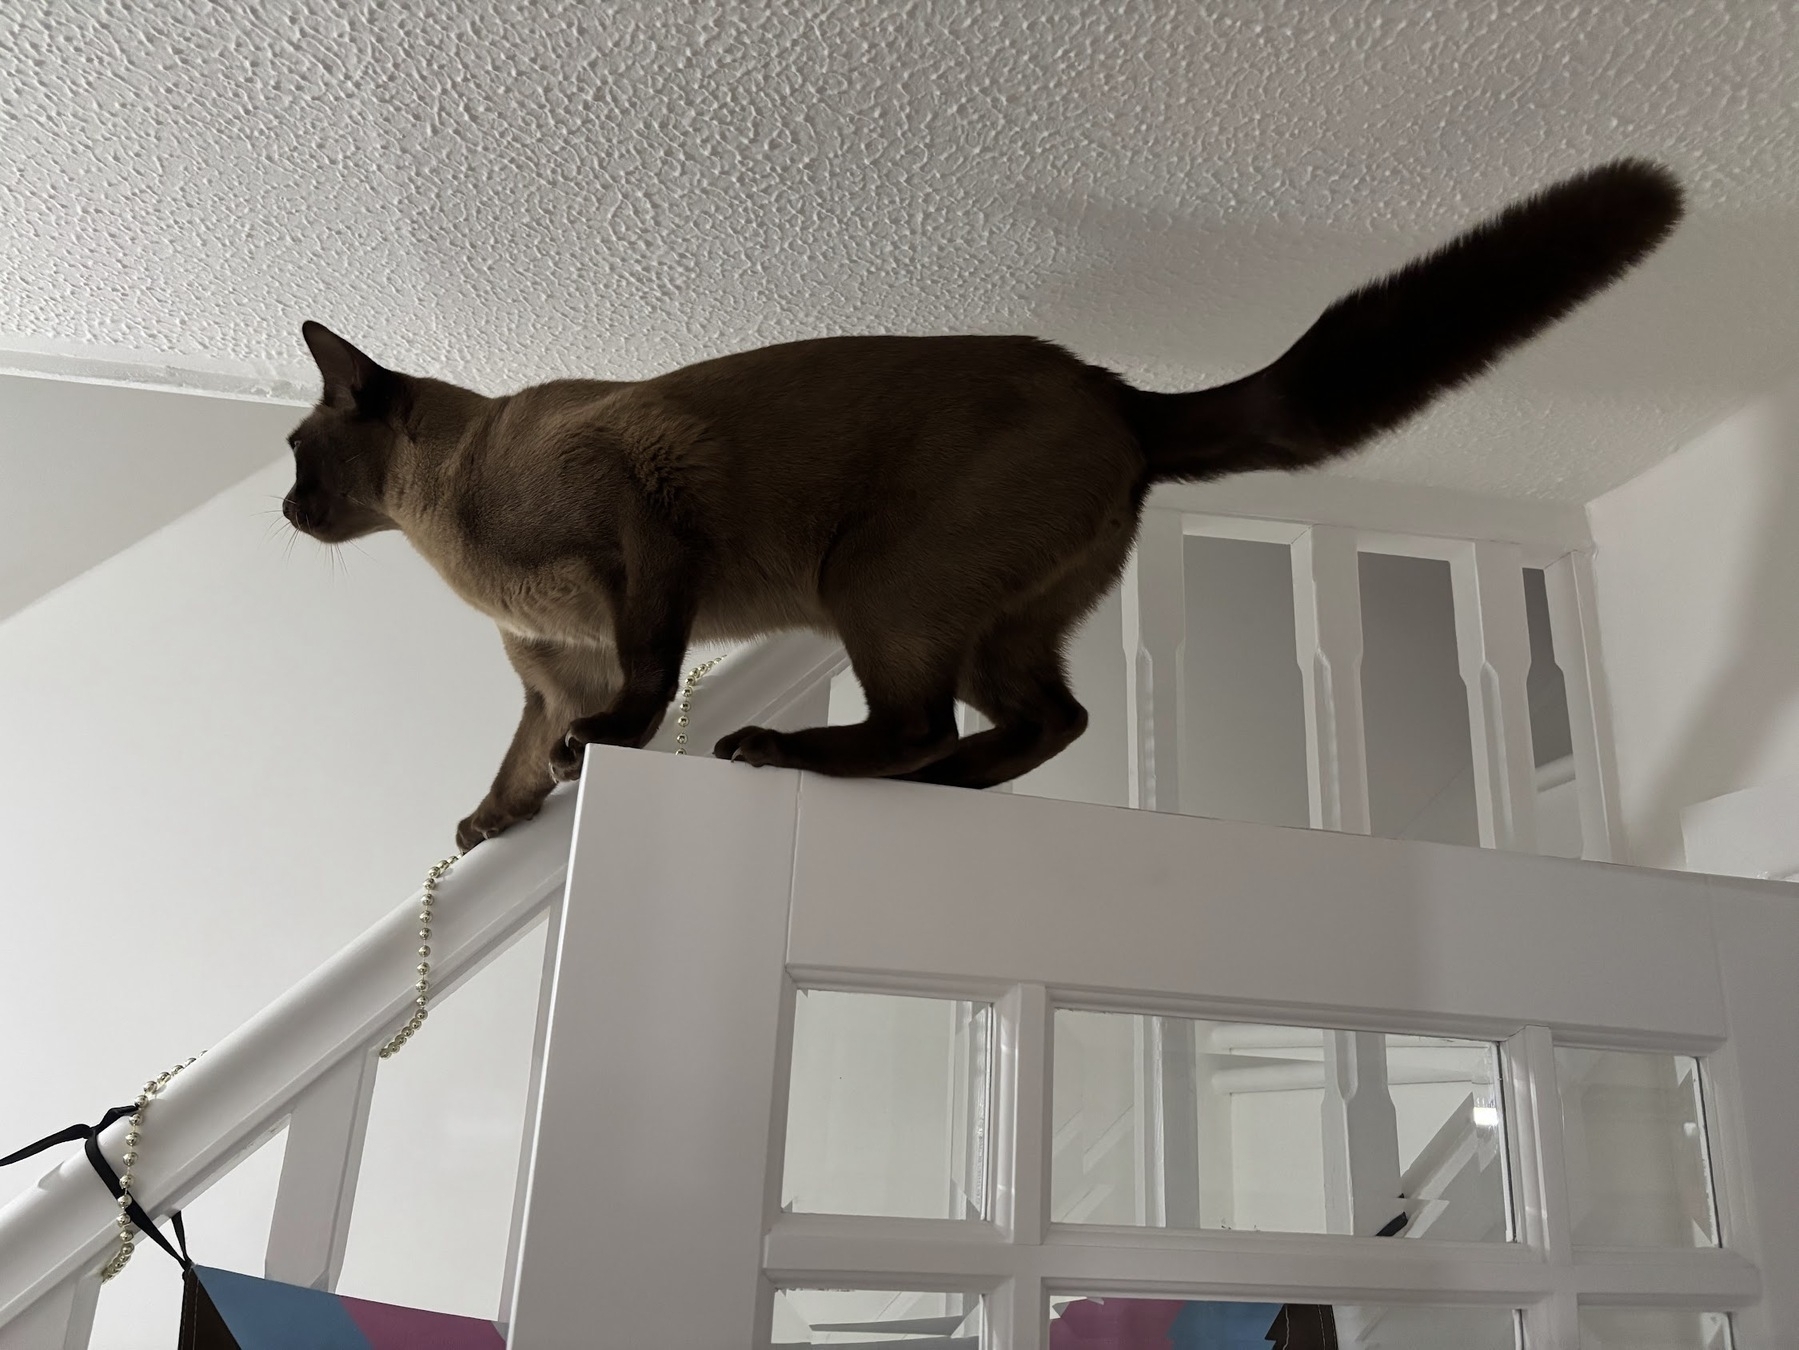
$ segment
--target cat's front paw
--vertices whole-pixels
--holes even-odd
[[[720,759],[744,763],[759,767],[787,764],[781,746],[781,733],[755,726],[747,726],[724,737],[716,743],[713,754]]]
[[[578,718],[569,724],[562,739],[551,751],[549,772],[556,783],[574,781],[581,776],[586,746],[590,744],[613,745],[640,748],[651,738],[660,720],[659,716],[649,721],[627,714],[609,712]]]
[[[584,761],[586,741],[580,740],[572,731],[552,747],[549,760],[549,771],[551,779],[556,783],[572,782],[580,778]]]
[[[536,815],[536,809],[527,812],[506,808],[489,797],[472,813],[459,823],[456,830],[456,840],[459,851],[465,854],[483,841],[503,833],[506,829],[530,819]]]

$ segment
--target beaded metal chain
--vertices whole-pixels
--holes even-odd
[[[674,754],[683,755],[687,753],[691,708],[694,695],[699,685],[710,672],[726,659],[728,653],[720,655],[689,670],[685,678],[677,710]]]
[[[420,902],[418,937],[421,943],[416,952],[420,959],[415,969],[416,975],[414,1009],[409,1019],[378,1052],[381,1059],[392,1059],[422,1026],[428,1015],[427,1005],[430,993],[430,964],[433,909],[436,887],[462,855],[456,855],[439,861],[427,873]]]
[[[135,1100],[135,1109],[129,1119],[119,1178],[122,1191],[117,1203],[121,1212],[117,1218],[119,1247],[101,1270],[102,1282],[111,1280],[125,1268],[135,1250],[136,1227],[126,1211],[133,1202],[132,1189],[134,1181],[132,1169],[138,1157],[137,1148],[147,1107],[182,1070],[195,1062],[194,1057],[147,1081]]]
[[[121,1212],[117,1220],[120,1245],[102,1270],[102,1281],[109,1281],[122,1271],[135,1251],[136,1227],[125,1211],[132,1202],[133,1166],[137,1160],[145,1110],[182,1070],[196,1061],[192,1058],[147,1082],[135,1100],[135,1111],[129,1118],[120,1176],[123,1193],[118,1202]],[[463,855],[456,855],[438,861],[427,873],[420,902],[414,1009],[407,1021],[378,1052],[381,1059],[391,1059],[418,1032],[427,1018],[431,987],[430,943],[436,887]],[[686,754],[693,698],[702,680],[727,657],[722,654],[687,671],[677,705],[675,754]]]

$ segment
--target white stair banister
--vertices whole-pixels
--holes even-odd
[[[410,1011],[419,892],[209,1051],[178,1077],[157,1101],[153,1146],[142,1151],[134,1192],[154,1217],[186,1204],[286,1121],[294,1128],[272,1225],[267,1270],[280,1278],[329,1287],[341,1262],[373,1069],[369,1054]],[[40,1181],[0,1209],[0,1350],[77,1350],[89,1340],[101,1262],[116,1247],[116,1207],[80,1152],[73,1151]],[[442,997],[500,953],[542,916],[564,885],[577,793],[565,788],[552,795],[537,819],[474,851],[438,884],[433,945],[434,997]],[[816,712],[816,690],[845,664],[840,646],[814,634],[790,634],[732,653],[729,663],[707,679],[688,730],[696,752],[708,752],[714,739],[748,722],[771,723]],[[120,1121],[101,1138],[109,1158],[119,1158],[126,1124]],[[671,716],[651,745],[670,750],[677,729]]]
[[[378,1062],[372,1050],[348,1056],[332,1067],[301,1097],[290,1118],[265,1264],[267,1278],[317,1289],[333,1289],[342,1269]]]
[[[516,1293],[519,1255],[522,1243],[525,1200],[528,1188],[533,1144],[541,1102],[542,1076],[561,927],[563,899],[553,903],[547,920],[525,1104],[507,1246],[502,1273],[502,1282],[496,1321],[507,1324],[511,1322]]]
[[[1184,659],[1186,642],[1185,531],[1181,512],[1153,507],[1144,512],[1135,549],[1123,582],[1122,629],[1127,661],[1128,802],[1134,807],[1165,812],[1180,812],[1180,762],[1186,732]],[[1193,1042],[1189,1024],[1157,1018],[1151,1024],[1142,1068],[1150,1088],[1151,1112],[1136,1127],[1147,1213],[1157,1223],[1197,1223],[1199,1208],[1197,1123],[1193,1095]]]
[[[1533,853],[1536,846],[1536,798],[1527,688],[1530,648],[1523,587],[1523,565],[1517,545],[1475,540],[1457,549],[1451,561],[1458,657],[1467,692],[1481,846]]]
[[[1372,832],[1361,678],[1363,640],[1359,555],[1353,530],[1315,524],[1291,545],[1296,644],[1305,697],[1311,827],[1365,834]],[[1367,1236],[1378,1232],[1401,1212],[1396,1115],[1389,1090],[1384,1039],[1375,1034],[1333,1031],[1324,1034],[1322,1129],[1327,1231]]]
[[[1197,1082],[1194,1023],[1186,1018],[1148,1018],[1156,1072],[1153,1078],[1159,1184],[1158,1210],[1152,1222],[1168,1228],[1195,1229],[1201,1226],[1201,1196],[1199,1120],[1199,1091]]]
[[[1313,525],[1291,545],[1297,659],[1302,670],[1308,750],[1308,779],[1311,826],[1353,833],[1371,832],[1361,678],[1363,642],[1359,560],[1354,532],[1341,527]]]
[[[1388,1083],[1384,1036],[1375,1033],[1330,1031],[1323,1037],[1325,1090],[1322,1111],[1326,1231],[1372,1237],[1402,1213],[1397,1118]]]
[[[1622,861],[1627,857],[1612,740],[1609,694],[1604,675],[1591,552],[1574,549],[1544,569],[1553,648],[1564,679],[1582,835],[1582,858],[1594,861]]]
[[[1154,507],[1144,512],[1137,543],[1123,581],[1123,639],[1129,673],[1126,696],[1129,771],[1128,800],[1132,807],[1169,812],[1180,811],[1180,757],[1183,740],[1184,652],[1186,635],[1185,546],[1181,514]]]
[[[416,895],[210,1050],[173,1082],[156,1104],[154,1141],[136,1164],[138,1198],[154,1216],[183,1204],[279,1125],[326,1072],[351,1057],[359,1057],[402,1020],[414,994],[406,981],[416,944]],[[478,848],[439,883],[434,962],[440,992],[447,990],[492,958],[531,922],[563,884],[575,802],[573,792],[554,793],[537,820],[516,828],[510,847]],[[0,1210],[0,1326],[72,1276],[96,1268],[115,1243],[117,1207],[77,1149],[43,1180]],[[101,1145],[115,1161],[122,1150],[123,1120],[106,1132]]]
[[[86,1350],[91,1335],[102,1284],[97,1267],[70,1277],[35,1301],[12,1321],[0,1320],[0,1350]]]

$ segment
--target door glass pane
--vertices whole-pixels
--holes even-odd
[[[1517,1310],[1500,1307],[1284,1304],[1268,1302],[1206,1301],[1135,1298],[1052,1298],[1049,1350],[1248,1350],[1279,1345],[1285,1350],[1335,1350],[1339,1347],[1377,1347],[1388,1350],[1516,1350],[1521,1344]]]
[[[801,990],[796,1000],[782,1195],[783,1207],[799,1212],[969,1219],[985,1216],[991,1005],[943,999]]]
[[[773,1350],[832,1345],[916,1346],[923,1350],[980,1350],[984,1309],[979,1295],[963,1293],[801,1289],[776,1291],[772,1327]]]
[[[1658,1308],[1582,1307],[1579,1316],[1581,1350],[1730,1350],[1731,1342],[1728,1316],[1722,1313]]]
[[[1717,1245],[1717,1233],[1698,1064],[1692,1057],[1630,1052],[1580,1050],[1558,1047],[1555,1053],[1562,1107],[1574,1240],[1580,1245],[1698,1247]]]
[[[1060,1010],[1055,1015],[1051,1217],[1055,1222],[1421,1237],[1443,1240],[1508,1242],[1511,1232],[1498,1047],[1478,1041]],[[1336,1083],[1361,1085],[1348,1102]]]

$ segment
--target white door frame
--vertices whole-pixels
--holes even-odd
[[[1789,1144],[1799,1101],[1799,920],[1786,887],[903,784],[849,782],[596,747],[586,769],[562,929],[517,1284],[514,1347],[610,1344],[692,1350],[763,1344],[775,1287],[964,1289],[986,1296],[992,1346],[1041,1350],[1050,1291],[1362,1302],[1492,1302],[1523,1309],[1529,1345],[1574,1346],[1579,1302],[1638,1302],[1732,1311],[1739,1347],[1799,1343],[1799,1154]],[[1052,1010],[1058,1006],[1484,1038],[1505,1043],[1518,1242],[1502,1244],[1056,1226],[1047,1219]],[[853,988],[985,999],[996,1007],[992,1220],[946,1221],[782,1214],[779,1204],[788,1054],[797,987]],[[1703,1055],[1724,1248],[1692,1251],[1576,1251],[1570,1238],[1553,1049],[1558,1044]]]

